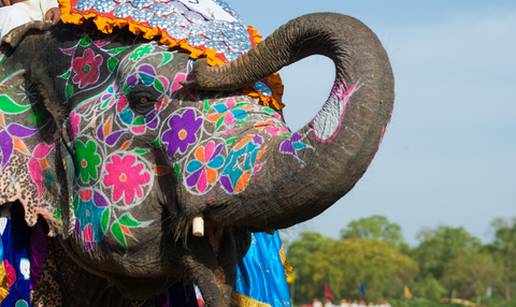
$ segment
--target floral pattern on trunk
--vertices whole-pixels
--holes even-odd
[[[259,171],[259,166],[257,163],[263,154],[266,147],[263,147],[263,138],[259,135],[249,135],[236,144],[235,146],[229,154],[222,174],[221,181],[223,188],[229,193],[240,193],[246,188],[253,173]]]
[[[187,186],[202,194],[206,192],[214,186],[219,178],[219,171],[223,166],[225,158],[222,154],[224,148],[223,144],[216,144],[214,140],[210,140],[204,146],[202,145],[195,149],[194,154],[195,158],[188,163],[186,168],[188,175],[186,179]]]
[[[83,189],[74,195],[74,210],[77,220],[75,227],[76,232],[81,235],[87,251],[92,250],[97,242],[101,241],[104,236],[104,232],[101,225],[102,217],[103,214],[107,209],[109,203],[106,197],[99,191],[88,189]]]
[[[303,151],[307,149],[313,149],[313,147],[308,144],[304,142],[306,135],[301,134],[298,132],[294,132],[292,136],[285,139],[280,145],[280,152],[284,154],[288,154],[294,156],[296,159],[304,164],[303,160],[300,158],[299,154]]]

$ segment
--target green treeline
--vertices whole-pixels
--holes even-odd
[[[435,229],[427,229],[420,231],[417,237],[419,244],[413,248],[404,242],[400,225],[389,222],[384,216],[374,216],[351,222],[341,233],[341,239],[332,239],[313,232],[304,233],[289,245],[287,258],[294,268],[292,289],[295,303],[302,304],[312,302],[313,298],[323,298],[323,284],[327,283],[335,296],[334,302],[338,302],[342,299],[360,299],[359,284],[363,282],[366,288],[366,301],[376,301],[389,300],[393,306],[439,306],[439,302],[446,302],[452,299],[463,299],[485,306],[516,306],[516,219],[498,219],[492,222],[495,241],[485,244],[461,227],[441,226]],[[404,302],[404,296],[413,298]]]

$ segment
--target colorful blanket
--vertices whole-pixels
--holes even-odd
[[[220,65],[236,59],[260,42],[262,38],[252,26],[246,26],[233,9],[222,0],[129,0],[125,1],[107,0],[59,0],[63,22],[73,24],[81,24],[90,19],[102,33],[110,33],[116,28],[127,28],[136,35],[140,35],[148,39],[158,39],[162,44],[183,49],[188,52],[193,60],[202,57],[207,58],[209,65]],[[275,74],[255,84],[252,88],[247,89],[249,95],[260,99],[264,105],[272,107],[277,110],[281,110],[285,106],[280,102],[283,94],[283,86],[279,75]]]

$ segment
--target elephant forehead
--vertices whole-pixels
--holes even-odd
[[[186,70],[186,64],[188,61],[188,55],[177,50],[170,50],[169,47],[161,45],[156,42],[147,43],[132,47],[132,49],[128,54],[120,60],[120,65],[118,71],[118,76],[119,82],[123,82],[127,81],[128,77],[132,75],[141,78],[146,76],[151,77],[155,77],[161,75],[169,79],[173,79],[177,72]]]

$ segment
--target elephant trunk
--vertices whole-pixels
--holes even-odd
[[[334,203],[351,189],[366,170],[375,154],[391,115],[394,97],[394,81],[387,54],[375,34],[361,22],[351,17],[332,13],[316,13],[297,18],[281,27],[262,43],[232,63],[219,67],[210,67],[200,62],[196,67],[196,81],[198,87],[208,90],[231,90],[259,80],[285,66],[311,55],[318,54],[331,58],[336,66],[336,77],[333,90],[323,107],[311,122],[287,139],[278,136],[267,144],[267,151],[263,156],[261,170],[253,176],[247,189],[229,200],[223,205],[214,207],[207,212],[211,219],[238,226],[246,226],[257,230],[285,228],[316,216]]]

